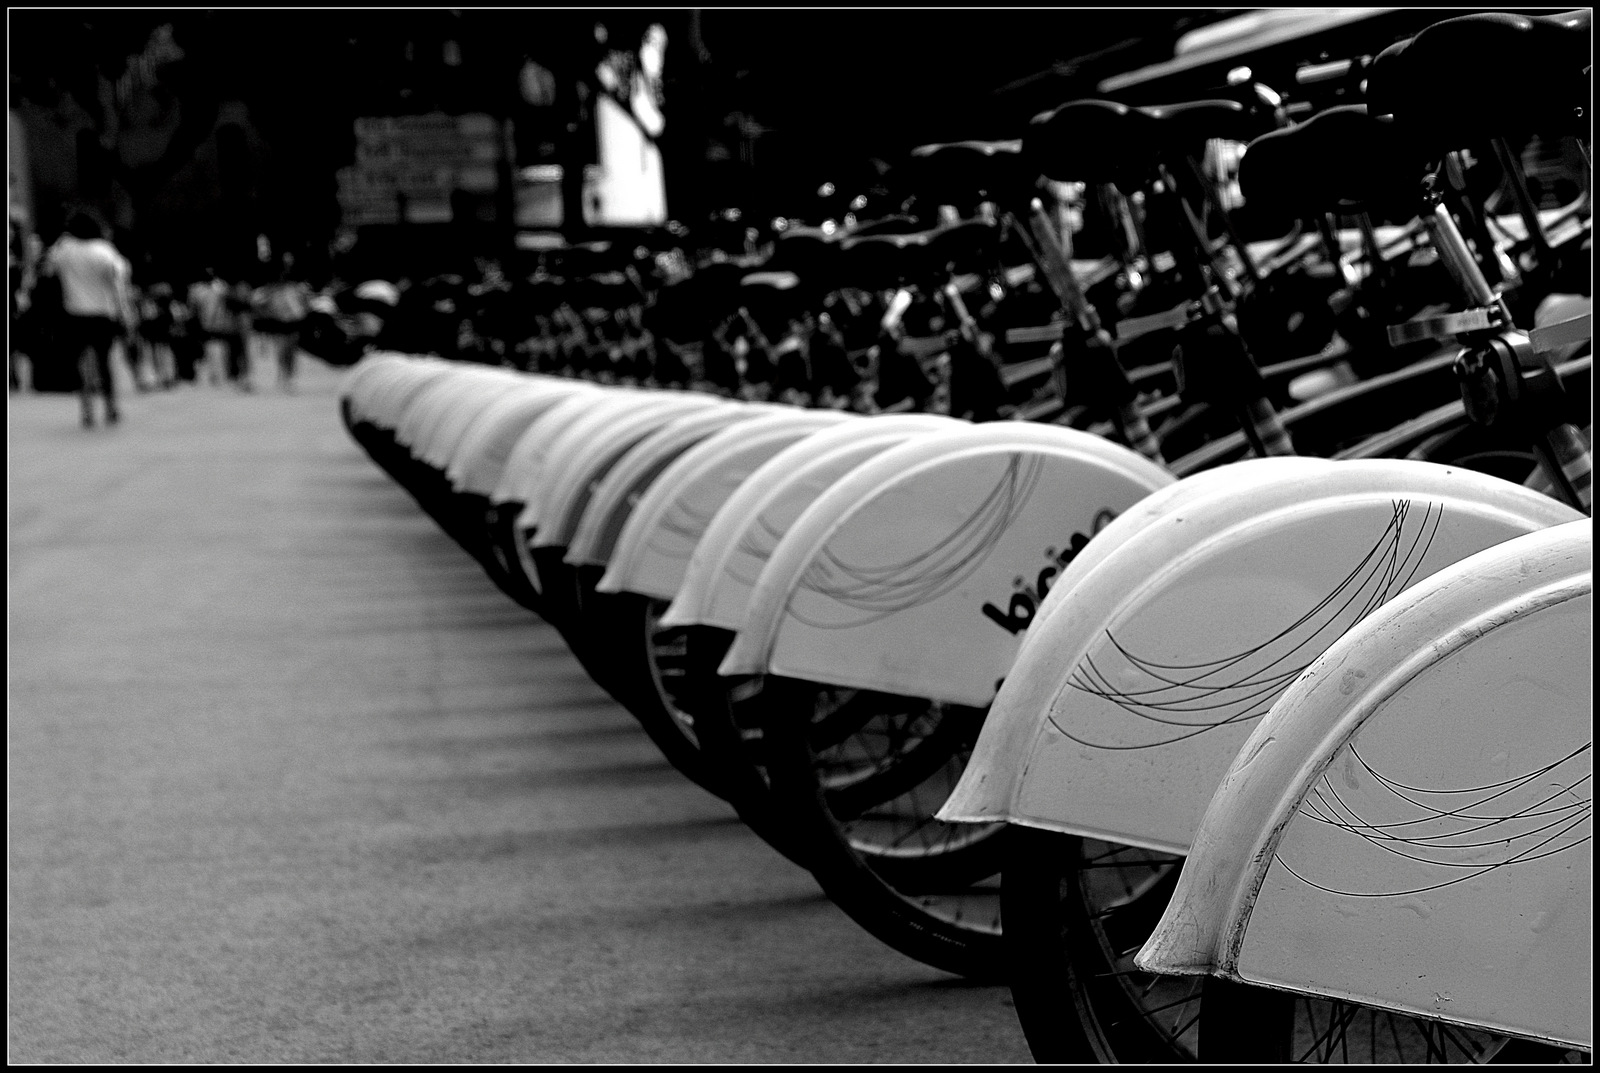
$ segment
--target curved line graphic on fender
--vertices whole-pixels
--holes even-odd
[[[795,612],[791,603],[786,613],[805,625],[821,629],[852,629],[875,622],[907,609],[926,604],[952,591],[975,572],[1026,505],[1044,471],[1044,461],[1040,456],[1012,453],[1002,477],[972,512],[953,530],[931,546],[897,562],[880,567],[848,563],[826,547],[800,578],[798,588],[833,600],[867,615],[853,621],[828,623],[810,620]]]
[[[1592,840],[1592,768],[1582,764],[1592,758],[1592,740],[1553,762],[1494,783],[1451,789],[1411,786],[1385,775],[1361,757],[1353,742],[1342,749],[1345,790],[1341,793],[1325,770],[1315,783],[1296,814],[1349,835],[1349,853],[1382,863],[1384,856],[1440,870],[1438,882],[1401,890],[1351,891],[1309,878],[1316,869],[1303,861],[1297,871],[1275,852],[1273,860],[1300,881],[1326,892],[1356,898],[1383,898],[1415,895],[1464,882],[1498,869],[1520,865],[1573,849]],[[1351,856],[1323,854],[1319,862],[1323,868],[1351,860]],[[1371,783],[1358,780],[1363,773]]]
[[[1216,729],[1254,721],[1267,713],[1279,696],[1333,641],[1411,584],[1425,560],[1443,516],[1443,507],[1426,504],[1420,521],[1411,525],[1412,502],[1395,500],[1389,524],[1339,584],[1278,633],[1236,653],[1197,664],[1163,664],[1127,649],[1108,629],[1104,635],[1112,650],[1102,662],[1087,653],[1068,679],[1069,688],[1110,702],[1163,735],[1159,739],[1136,744],[1111,744],[1092,741],[1072,732],[1052,713],[1049,724],[1069,740],[1089,748],[1120,751],[1156,748],[1178,743]],[[1132,688],[1117,688],[1115,681],[1130,681]]]

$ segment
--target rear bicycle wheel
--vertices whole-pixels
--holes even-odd
[[[765,759],[775,805],[802,849],[805,862],[830,898],[867,931],[897,950],[934,967],[975,979],[998,980],[1002,973],[999,875],[1006,833],[1003,825],[944,824],[933,817],[961,775],[981,722],[981,712],[903,698],[863,691],[857,698],[873,714],[864,720],[859,708],[847,722],[851,732],[840,736],[840,723],[806,716],[820,685],[769,676],[765,693]]]
[[[1499,1035],[1486,1031],[1342,1001],[1292,994],[1209,977],[1203,986],[1207,1029],[1203,1057],[1206,1062],[1417,1064],[1589,1064],[1589,1053]]]
[[[1007,974],[1022,1027],[1036,1061],[1046,1062],[1082,1061],[1185,1063],[1197,1060],[1201,984],[1198,978],[1158,976],[1138,971],[1132,962],[1168,903],[1182,861],[1180,857],[1048,831],[1014,827],[1003,871]]]
[[[700,745],[696,716],[690,713],[698,696],[689,683],[689,629],[661,627],[659,620],[669,604],[665,601],[631,592],[599,593],[587,584],[580,591],[581,611],[590,648],[603,636],[610,655],[607,661],[607,688],[639,721],[646,733],[676,769],[706,790],[726,800],[727,792]]]
[[[1132,960],[1152,932],[1175,888],[1182,857],[1049,831],[1018,829],[1004,872],[1008,975],[1020,1021],[1032,1052],[1039,1062],[1081,1061],[1186,1063],[1371,1062],[1439,1063],[1573,1060],[1576,1053],[1341,1001],[1311,998],[1204,977],[1154,975],[1137,969]]]

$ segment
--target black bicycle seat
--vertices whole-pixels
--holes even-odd
[[[790,271],[761,271],[744,275],[740,281],[741,289],[747,292],[754,291],[764,291],[777,294],[794,290],[799,286],[800,280],[798,275]]]
[[[1238,101],[1227,99],[1205,99],[1166,105],[1144,106],[1136,110],[1155,122],[1150,129],[1152,136],[1160,140],[1163,147],[1180,151],[1197,150],[1206,140],[1219,139],[1246,142],[1263,132],[1263,121]]]
[[[762,271],[746,275],[740,282],[740,299],[764,330],[771,332],[781,331],[790,317],[799,315],[805,307],[807,296],[800,277],[793,272],[779,271]]]
[[[838,252],[838,242],[834,235],[817,228],[803,227],[791,227],[777,235],[773,255],[767,266],[771,269],[798,272],[804,275],[825,272]]]
[[[938,263],[954,266],[957,272],[977,270],[992,253],[999,237],[999,227],[995,221],[985,218],[972,218],[948,225],[933,232],[929,244],[929,253]]]
[[[905,181],[912,192],[940,203],[960,203],[979,199],[1000,200],[1031,190],[1031,178],[1023,161],[1021,140],[1005,141],[965,141],[924,145],[911,151]]]
[[[579,308],[596,308],[612,311],[640,302],[643,297],[636,286],[623,272],[608,272],[589,275],[572,282],[573,304]]]
[[[1248,204],[1290,217],[1329,211],[1355,212],[1370,208],[1380,212],[1390,206],[1415,208],[1421,171],[1395,125],[1372,116],[1364,104],[1333,107],[1292,128],[1272,132],[1250,142],[1240,164],[1239,183]]]
[[[1023,148],[1036,170],[1054,181],[1114,181],[1126,171],[1121,162],[1134,153],[1143,159],[1149,154],[1140,147],[1148,144],[1151,122],[1147,115],[1120,103],[1105,100],[1085,99],[1072,101],[1033,117]]]
[[[888,289],[923,274],[929,265],[929,252],[935,231],[923,231],[909,234],[884,234],[849,237],[842,242],[839,265],[840,279],[844,284],[868,290]]]
[[[1445,20],[1424,29],[1409,41],[1384,50],[1375,61],[1368,80],[1368,97],[1376,114],[1393,113],[1411,138],[1434,150],[1456,148],[1494,136],[1533,133],[1585,133],[1588,128],[1587,108],[1590,97],[1590,12],[1580,11],[1553,16],[1532,16],[1514,13],[1482,13]]]
[[[861,222],[846,235],[843,239],[884,235],[902,235],[915,233],[925,230],[925,226],[910,215],[895,214]]]

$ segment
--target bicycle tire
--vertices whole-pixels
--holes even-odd
[[[818,687],[813,683],[768,676],[766,692],[766,758],[773,799],[819,885],[840,908],[868,932],[903,954],[936,968],[978,980],[998,981],[1004,976],[997,877],[1005,854],[1003,825],[940,825],[961,837],[900,854],[893,845],[867,845],[834,815],[827,786],[819,777],[805,707]],[[914,809],[913,824],[936,824],[932,816],[965,765],[965,754],[947,758],[952,769],[943,773],[943,792],[931,808],[919,801]]]
[[[1548,1064],[1587,1063],[1587,1053],[1346,1002],[1310,997],[1211,977],[1204,980],[1202,1003],[1205,1011],[1202,1056],[1207,1063],[1340,1064]]]
[[[718,778],[701,748],[695,733],[696,719],[685,706],[692,703],[685,694],[688,656],[685,632],[679,629],[670,640],[661,638],[656,624],[667,602],[634,593],[599,593],[588,583],[580,588],[581,612],[591,647],[597,637],[604,637],[611,654],[606,666],[610,692],[631,712],[654,743],[673,766],[692,781],[716,796],[725,796]]]
[[[1163,896],[1175,883],[1179,858],[1100,843],[1056,832],[1014,827],[1002,878],[1007,946],[1007,975],[1024,1035],[1037,1061],[1064,1061],[1188,1063],[1198,1060],[1197,1025],[1200,980],[1138,973],[1131,963],[1168,900]],[[1168,1013],[1174,1018],[1170,1029],[1163,1022]]]
[[[484,515],[485,543],[492,568],[486,565],[492,579],[508,596],[521,606],[543,617],[540,595],[527,578],[521,566],[514,543],[517,539],[516,520],[524,506],[519,501],[489,505]]]
[[[1007,973],[1019,1019],[1031,1051],[1039,1062],[1081,1061],[1240,1064],[1328,1061],[1372,1062],[1483,1061],[1505,1062],[1574,1060],[1576,1053],[1344,1002],[1312,998],[1206,977],[1157,976],[1137,970],[1131,963],[1167,904],[1182,858],[1050,831],[1016,828],[1003,878]]]

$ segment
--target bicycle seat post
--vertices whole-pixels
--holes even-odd
[[[1077,371],[1102,397],[1095,400],[1111,408],[1118,429],[1127,445],[1145,457],[1160,464],[1165,462],[1159,442],[1137,402],[1137,394],[1117,359],[1115,343],[1073,275],[1068,254],[1062,247],[1040,200],[1036,198],[1030,202],[1029,226],[1048,280],[1071,321],[1077,325],[1081,355]],[[1068,346],[1064,328],[1063,352]]]
[[[1424,180],[1424,203],[1422,217],[1434,247],[1446,269],[1473,306],[1495,311],[1504,323],[1510,323],[1511,318],[1503,297],[1492,287],[1460,232],[1438,188],[1440,177],[1436,172]]]

